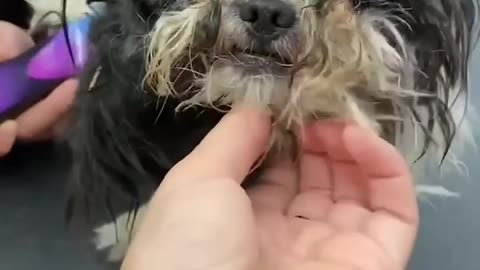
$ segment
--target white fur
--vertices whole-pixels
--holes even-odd
[[[139,208],[132,228],[133,216],[134,215],[127,212],[117,216],[115,222],[107,223],[96,228],[95,231],[96,236],[94,242],[97,250],[107,251],[107,259],[113,262],[122,260],[127,250],[131,240],[131,238],[138,230],[140,224],[144,217],[147,205],[144,205]]]

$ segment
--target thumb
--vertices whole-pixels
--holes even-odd
[[[243,270],[251,268],[257,257],[257,244],[255,240],[255,222],[249,199],[239,184],[246,176],[255,162],[264,152],[269,141],[270,123],[268,115],[262,112],[239,109],[227,114],[220,122],[189,155],[175,166],[166,177],[149,204],[146,214],[122,264],[122,270],[135,269],[139,270],[162,269],[187,269],[192,267],[203,270],[214,269]]]
[[[203,181],[193,181],[188,185],[184,185],[173,193],[163,194],[162,187],[150,202],[133,241],[129,247],[121,268],[123,270],[181,269],[211,270],[215,269],[228,270],[242,270],[251,269],[258,257],[258,247],[256,239],[255,219],[248,196],[240,186],[230,179],[200,179]]]
[[[14,143],[16,138],[17,128],[17,123],[14,121],[7,121],[1,124],[0,125],[0,157],[7,155],[10,151]]]
[[[241,183],[248,174],[255,163],[265,151],[269,143],[271,128],[271,124],[269,115],[263,111],[248,109],[236,109],[226,115],[217,125],[188,156],[176,165],[165,178],[165,183],[172,179],[188,179],[189,182],[191,178],[199,179],[231,179]]]

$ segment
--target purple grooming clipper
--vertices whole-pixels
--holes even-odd
[[[70,54],[66,37],[65,32],[63,28],[51,38],[29,50],[17,58],[11,60],[0,64],[0,123],[8,119],[14,118],[29,107],[46,96],[61,83],[67,79],[76,76],[82,69],[86,61],[89,48],[88,36],[90,24],[93,18],[91,13],[79,20],[72,23],[68,23],[67,28],[69,41],[72,54]]]

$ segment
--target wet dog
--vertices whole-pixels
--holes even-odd
[[[312,120],[332,117],[350,120],[372,129],[397,147],[409,160],[422,159],[455,160],[455,154],[447,155],[454,140],[464,142],[470,131],[468,123],[461,124],[468,101],[468,65],[472,46],[476,37],[475,30],[478,7],[475,0],[143,0],[113,0],[107,2],[106,12],[95,21],[91,35],[92,47],[89,63],[80,79],[80,88],[73,111],[71,132],[68,136],[73,153],[73,171],[68,208],[68,217],[104,207],[115,222],[97,227],[97,249],[107,249],[110,260],[117,261],[121,259],[137,227],[149,196],[161,183],[162,178],[172,166],[190,152],[193,148],[233,105],[248,103],[271,111],[274,131],[271,150],[264,162],[251,176],[248,182],[255,185],[255,177],[272,159],[295,157],[295,130]],[[115,209],[114,197],[126,204],[126,210]]]

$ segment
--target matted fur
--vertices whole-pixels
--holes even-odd
[[[216,1],[201,0],[180,11],[165,12],[156,22],[152,32],[148,35],[147,81],[160,97],[171,95],[182,100],[178,107],[204,106],[212,108],[248,103],[261,106],[274,111],[275,128],[288,130],[314,118],[331,117],[349,119],[384,134],[379,120],[416,122],[414,113],[416,100],[419,96],[434,99],[438,97],[422,89],[415,89],[414,78],[416,65],[413,50],[409,48],[395,24],[408,24],[401,18],[385,11],[375,10],[357,13],[351,1],[343,0],[321,1],[292,1],[299,14],[298,33],[277,40],[272,46],[277,53],[292,63],[288,67],[284,64],[259,68],[264,60],[260,57],[249,68],[232,54],[234,45],[247,52],[250,48],[249,39],[241,23],[230,18],[232,0]],[[204,42],[197,34],[205,30],[200,23],[213,16],[218,16],[220,23],[215,43],[210,51],[191,52],[195,44]],[[175,91],[175,82],[185,69],[195,74],[189,88],[179,93]],[[192,62],[201,58],[203,72],[192,68]],[[194,94],[190,97],[184,97],[189,91]],[[390,110],[378,110],[379,106]],[[273,144],[284,145],[284,141]],[[392,137],[399,134],[387,134]]]
[[[240,0],[118,0],[108,2],[106,13],[94,23],[91,40],[93,44],[90,60],[82,77],[74,112],[73,125],[69,138],[73,152],[73,177],[68,212],[69,218],[84,206],[97,210],[103,206],[117,223],[107,223],[97,228],[96,248],[110,250],[110,260],[120,261],[136,229],[151,194],[161,183],[162,178],[174,164],[187,155],[233,104],[250,103],[270,109],[274,115],[275,145],[281,148],[291,142],[288,135],[298,127],[313,119],[331,117],[349,119],[375,130],[394,145],[412,162],[423,155],[422,161],[437,162],[446,158],[458,168],[458,156],[451,154],[446,155],[455,137],[460,150],[465,138],[472,138],[470,125],[461,124],[468,101],[468,65],[479,7],[475,0],[436,0],[335,0],[319,1],[283,0],[297,11],[297,21],[293,28],[258,52],[259,45],[248,33],[247,26],[240,21],[233,4],[241,4]],[[116,197],[127,203],[127,213],[118,209],[112,200]],[[265,163],[254,171],[247,182],[254,184],[255,176],[269,164]],[[421,174],[416,181],[423,191],[439,190],[423,184]]]

